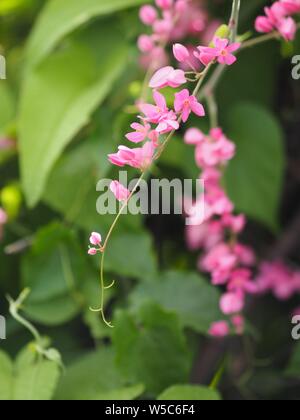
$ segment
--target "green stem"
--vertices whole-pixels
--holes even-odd
[[[232,11],[229,23],[229,27],[231,31],[230,38],[231,43],[235,42],[237,36],[238,30],[239,17],[240,9],[240,0],[233,0],[232,9]]]

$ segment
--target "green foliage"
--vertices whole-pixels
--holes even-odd
[[[113,340],[116,350],[117,364],[125,376],[133,381],[144,383],[148,392],[155,395],[173,383],[184,382],[188,379],[188,374],[190,367],[190,359],[183,334],[180,327],[178,318],[175,314],[166,311],[156,304],[151,303],[147,303],[140,308],[138,313],[133,316],[129,311],[118,311],[116,315],[115,322],[116,327],[113,332]]]
[[[54,223],[38,232],[31,251],[25,255],[22,261],[22,285],[30,289],[31,293],[26,303],[26,313],[33,319],[48,325],[55,325],[63,323],[73,318],[84,304],[84,299],[78,291],[78,288],[81,283],[83,278],[87,278],[87,269],[82,252],[78,246],[75,235],[67,228],[59,224]]]
[[[68,367],[66,375],[60,381],[56,395],[56,399],[63,400],[100,400],[109,399],[116,400],[120,399],[129,400],[134,399],[143,393],[144,389],[143,385],[139,384],[128,384],[120,375],[115,365],[114,358],[114,354],[112,348],[104,348],[95,352],[85,355]]]
[[[138,285],[131,295],[131,303],[134,309],[139,309],[147,300],[152,300],[165,308],[178,314],[181,324],[185,327],[189,327],[201,333],[206,333],[212,323],[220,319],[221,315],[218,309],[219,303],[219,295],[217,289],[212,286],[204,279],[195,273],[183,272],[168,272]]]
[[[53,397],[60,375],[59,366],[54,362],[39,359],[31,354],[30,348],[26,348],[19,355],[15,363],[2,351],[0,353],[0,400],[13,400],[22,401],[49,400]]]
[[[125,65],[127,52],[125,40],[117,30],[117,25],[112,35],[111,28],[103,26],[96,31],[92,31],[94,36],[93,43],[89,42],[89,36],[80,37],[75,41],[70,43],[69,47],[48,58],[27,76],[24,83],[21,104],[20,118],[21,166],[24,191],[29,205],[34,206],[41,197],[49,174],[54,164],[66,146],[78,132],[88,121],[93,111],[104,99],[110,90],[113,83]],[[105,56],[105,62],[99,60],[99,56]],[[35,119],[38,112],[39,120]]]
[[[52,49],[56,46],[63,37],[74,30],[78,27],[83,25],[93,18],[105,15],[145,3],[145,0],[85,0],[84,2],[80,0],[49,0],[39,18],[29,40],[27,50],[27,60],[29,66],[35,65],[50,53]],[[104,37],[103,41],[107,42],[110,37]],[[113,29],[109,35],[113,35]]]
[[[171,400],[173,401],[180,400],[189,401],[187,400],[215,401],[220,400],[220,395],[216,391],[209,388],[204,387],[200,386],[184,385],[177,385],[169,388],[159,395],[158,400]]]
[[[227,134],[237,143],[237,155],[229,167],[227,173],[226,184],[230,195],[238,210],[263,223],[273,230],[278,230],[278,216],[279,204],[281,196],[284,170],[283,136],[282,131],[275,117],[266,109],[256,104],[241,103],[232,108],[228,113],[226,121]]]

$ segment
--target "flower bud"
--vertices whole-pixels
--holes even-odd
[[[140,10],[140,11],[139,15],[142,22],[146,25],[152,25],[155,21],[157,18],[157,12],[155,8],[153,6],[149,5],[144,5]]]
[[[182,63],[187,61],[189,59],[190,55],[188,49],[184,46],[178,43],[173,46],[173,54],[177,61],[182,62]]]

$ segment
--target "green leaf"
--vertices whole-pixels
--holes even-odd
[[[25,309],[26,313],[34,320],[48,325],[56,325],[70,320],[77,314],[84,302],[84,298],[78,293],[78,287],[83,278],[86,278],[86,271],[85,259],[80,249],[77,244],[75,235],[68,229],[56,223],[54,223],[38,231],[33,247],[30,252],[23,257],[21,268],[23,286],[28,288],[32,291],[26,302]]]
[[[157,394],[167,387],[174,383],[187,382],[190,366],[190,359],[183,334],[176,315],[165,311],[157,305],[149,302],[142,307],[137,315],[133,315],[126,311],[119,311],[116,316],[115,323],[115,327],[113,331],[113,340],[116,350],[116,356],[117,364],[126,377],[135,382],[144,383],[147,391],[153,394]]]
[[[237,154],[235,158],[230,164],[226,174],[226,184],[230,196],[238,210],[263,223],[273,230],[278,230],[278,210],[282,187],[285,162],[284,161],[283,138],[282,130],[274,116],[264,108],[256,104],[241,103],[229,111],[227,116],[225,129],[227,135],[237,144]]]
[[[59,379],[60,373],[59,367],[56,363],[49,361],[37,361],[35,364],[21,368],[15,381],[14,390],[14,399],[17,400],[36,401],[41,400],[43,401],[52,399],[57,384]]]
[[[287,376],[296,377],[298,377],[299,379],[300,373],[300,343],[298,343],[295,347],[292,357],[289,364],[286,372]]]
[[[3,83],[3,80],[0,84],[0,96],[1,100],[0,109],[0,135],[6,134],[5,133],[5,131],[7,124],[11,122],[11,121],[15,116],[15,101],[13,96],[9,88],[7,83]]]
[[[158,400],[168,400],[172,401],[181,400],[187,401],[189,400],[212,401],[216,401],[221,399],[219,394],[216,391],[206,387],[201,386],[183,385],[176,385],[169,388],[159,395]]]
[[[56,399],[61,400],[94,400],[117,399],[123,399],[127,400],[137,398],[143,391],[143,386],[138,384],[136,385],[128,385],[120,375],[115,365],[113,351],[109,348],[103,348],[95,352],[91,353],[84,356],[67,368],[66,375],[61,380],[56,395]]]
[[[19,133],[20,137],[20,156],[23,187],[28,204],[33,207],[40,199],[45,187],[50,171],[66,146],[78,132],[88,121],[95,108],[103,101],[110,90],[112,85],[126,64],[127,46],[122,36],[115,25],[108,26],[102,25],[100,29],[94,30],[91,37],[86,33],[78,37],[77,42],[73,42],[65,49],[50,57],[26,76],[22,92],[20,111]]]
[[[13,363],[5,353],[0,352],[0,400],[15,400],[19,401],[46,400],[50,400],[53,395],[60,376],[60,370],[58,366],[55,362],[37,359],[35,354],[30,351],[29,347],[27,347],[21,351],[15,363]]]
[[[145,282],[138,285],[130,297],[130,301],[134,309],[139,308],[148,300],[152,300],[161,305],[165,309],[176,312],[183,327],[190,327],[199,332],[203,333],[207,333],[211,324],[220,318],[221,314],[219,310],[219,294],[216,288],[212,286],[204,279],[196,273],[182,272],[174,272],[163,273],[159,278],[155,277],[152,281]]]
[[[98,16],[102,16],[145,3],[145,0],[64,0],[49,0],[42,12],[30,37],[27,48],[27,64],[31,66],[36,64],[49,54],[61,39],[76,28],[85,24],[91,19]],[[109,38],[104,38],[106,43]]]
[[[108,271],[125,276],[139,278],[144,278],[155,273],[156,273],[156,263],[152,246],[152,242],[149,234],[141,231],[139,234],[117,234],[111,238],[107,253],[105,268]]]
[[[12,399],[13,391],[13,364],[11,360],[8,355],[2,351],[0,351],[0,401],[5,401],[10,400]]]

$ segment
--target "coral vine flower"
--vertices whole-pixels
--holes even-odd
[[[149,87],[153,89],[161,89],[168,86],[173,88],[177,88],[183,84],[187,82],[184,71],[182,70],[176,70],[172,67],[171,66],[167,66],[162,68],[155,73],[149,83]]]
[[[245,303],[244,295],[240,293],[227,293],[222,296],[222,297],[220,301],[220,307],[223,313],[226,315],[236,314],[242,311],[244,307]]]
[[[139,148],[131,149],[124,146],[119,146],[119,150],[117,154],[112,154],[108,156],[111,163],[117,166],[123,167],[126,165],[142,170],[146,170],[151,164],[153,160],[154,152],[155,148],[152,142],[146,142],[143,147]]]
[[[110,185],[110,189],[118,201],[122,202],[128,200],[128,199],[130,195],[130,191],[121,184],[120,182],[116,181],[112,181]]]
[[[215,37],[213,42],[216,47],[203,47],[201,46],[197,48],[199,52],[195,52],[195,56],[206,66],[216,59],[220,64],[231,65],[235,63],[237,59],[232,53],[236,51],[240,48],[241,44],[239,43],[235,43],[229,44],[229,40]]]
[[[181,113],[182,117],[182,121],[185,123],[188,119],[192,111],[195,114],[200,117],[204,117],[205,115],[205,111],[203,105],[199,103],[196,97],[194,96],[190,96],[188,89],[185,89],[180,92],[175,94],[175,101],[174,106],[175,110],[177,113]]]
[[[230,141],[228,140],[221,130],[214,129],[210,131],[210,136],[206,137],[206,140],[201,142],[197,145],[195,154],[197,163],[199,167],[212,167],[221,164],[223,164],[230,160],[234,157],[236,149],[235,145]]]
[[[173,52],[174,56],[178,62],[184,63],[188,61],[190,57],[190,55],[189,51],[186,47],[178,43],[173,46]]]
[[[264,7],[265,16],[258,16],[255,22],[255,27],[258,32],[267,33],[277,30],[282,36],[286,41],[290,41],[294,39],[297,30],[296,23],[292,17],[287,15],[300,12],[300,4],[299,0],[284,0],[275,2],[271,7]]]
[[[153,123],[158,125],[156,129],[157,132],[163,134],[167,133],[173,130],[179,130],[179,124],[177,120],[176,114],[168,109],[166,101],[164,97],[160,92],[154,91],[153,96],[156,105],[148,104],[141,104],[140,107],[141,112],[146,116],[143,119],[147,122]]]
[[[98,252],[102,252],[101,244],[102,242],[102,238],[100,234],[96,232],[92,232],[92,233],[89,240],[90,240],[91,245],[93,245],[93,247],[89,247],[88,254],[92,256],[96,255]]]
[[[216,338],[223,338],[229,335],[230,331],[229,325],[227,321],[219,321],[212,324],[209,330],[209,335]]]
[[[131,126],[132,129],[136,131],[127,134],[126,137],[129,141],[136,143],[139,143],[144,141],[148,136],[151,129],[151,125],[149,124],[145,124],[143,125],[139,123],[133,123]]]

